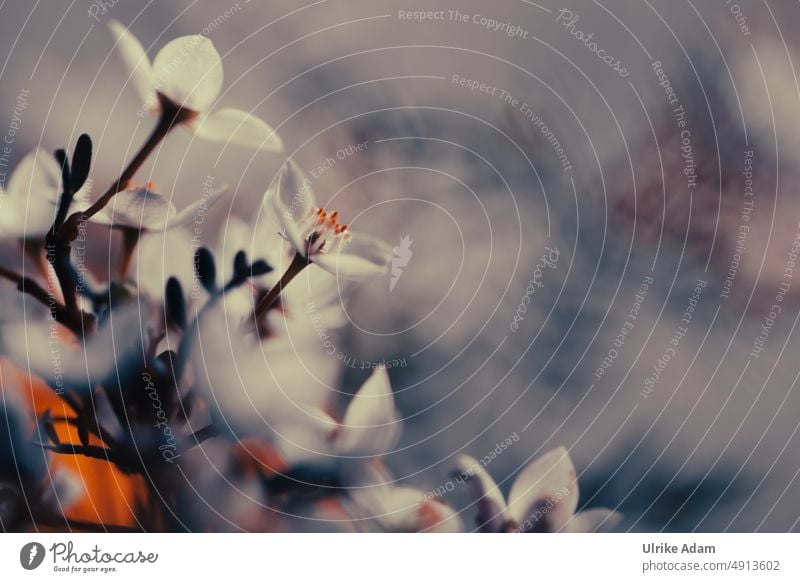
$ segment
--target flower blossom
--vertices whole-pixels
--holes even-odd
[[[217,263],[218,286],[222,286],[226,278],[232,273],[235,254],[243,250],[252,259],[262,259],[275,268],[271,273],[251,279],[250,284],[228,292],[223,299],[226,315],[233,321],[237,321],[253,312],[255,300],[278,284],[281,271],[292,261],[277,233],[280,227],[277,218],[270,206],[262,206],[262,212],[249,222],[234,216],[228,217],[224,223],[214,253]],[[343,326],[347,322],[342,305],[351,289],[346,281],[341,284],[319,269],[305,269],[281,292],[280,311],[286,317],[278,322],[287,333],[301,333],[300,324],[313,331],[319,340],[320,335]]]
[[[284,236],[295,253],[307,262],[316,264],[325,270],[346,279],[361,280],[387,273],[392,251],[390,247],[378,239],[365,234],[353,233],[348,225],[341,221],[338,211],[330,211],[317,206],[309,182],[295,164],[289,160],[283,167],[274,185],[265,194],[265,204],[270,205],[275,212]]]
[[[132,366],[141,365],[143,348],[146,344],[145,340],[146,324],[141,317],[139,305],[131,304],[116,310],[99,327],[94,336],[80,342],[73,342],[59,330],[58,325],[49,320],[24,320],[7,323],[4,327],[0,340],[0,350],[26,372],[37,376],[56,389],[74,388],[86,394],[98,385],[117,385],[119,380]]]
[[[493,479],[474,458],[463,454],[457,458],[455,477],[466,482],[477,507],[476,521],[479,531],[493,533],[508,531],[527,532],[589,532],[605,528],[612,528],[620,522],[621,516],[616,512],[606,509],[594,509],[576,513],[578,505],[578,485],[575,469],[565,448],[560,447],[544,455],[524,468],[512,485],[507,502]]]
[[[196,342],[190,360],[198,388],[208,403],[219,426],[239,437],[268,432],[283,421],[306,422],[309,416],[301,411],[326,407],[332,393],[331,388],[340,369],[339,361],[325,353],[317,336],[309,330],[287,328],[281,313],[275,312],[269,314],[269,326],[281,332],[260,342],[253,342],[252,338],[244,336],[226,311],[233,305],[220,302],[202,315],[198,323]]]
[[[43,239],[52,226],[54,221],[62,188],[61,170],[53,155],[40,148],[24,157],[11,174],[6,192],[0,187],[0,238]],[[73,197],[73,207],[78,210],[84,210],[88,205],[87,188],[83,188]]]
[[[175,117],[190,126],[198,137],[214,141],[230,143],[275,152],[282,151],[283,144],[276,132],[263,120],[245,111],[231,108],[225,108],[206,114],[220,94],[223,83],[223,69],[220,56],[211,40],[201,35],[192,35],[179,37],[167,43],[157,54],[152,64],[138,39],[118,21],[112,21],[109,25],[117,40],[117,45],[131,80],[145,107],[155,113],[161,113],[168,108],[182,114]]]
[[[311,414],[303,421],[298,418],[277,428],[277,448],[290,465],[315,463],[337,473],[340,481],[346,490],[345,507],[357,522],[381,531],[404,532],[461,532],[461,522],[456,513],[439,499],[432,498],[416,488],[400,485],[383,464],[382,458],[392,451],[399,441],[402,425],[395,403],[388,373],[384,367],[375,370],[352,399],[340,423],[320,411]]]
[[[91,222],[105,225],[114,228],[129,228],[143,233],[154,232],[161,232],[180,226],[185,225],[196,218],[200,209],[210,208],[220,197],[224,189],[217,190],[187,206],[179,212],[171,201],[166,197],[154,191],[155,187],[152,182],[148,182],[145,187],[130,187],[116,194],[112,202],[90,218]]]

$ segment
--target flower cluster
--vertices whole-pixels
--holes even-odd
[[[151,183],[134,183],[139,168],[176,127],[189,128],[199,138],[279,153],[283,142],[266,122],[246,111],[215,107],[223,84],[222,61],[211,41],[202,36],[184,36],[167,43],[151,62],[139,41],[121,23],[110,23],[131,82],[146,108],[158,117],[152,133],[111,186],[95,198],[89,191],[93,154],[91,137],[82,134],[72,153],[36,151],[20,162],[0,200],[0,237],[17,241],[36,269],[31,276],[0,266],[0,276],[15,284],[24,301],[23,319],[2,324],[0,371],[0,528],[9,532],[35,529],[99,531],[285,530],[323,522],[354,530],[407,531],[465,531],[464,519],[448,505],[398,481],[383,460],[399,445],[401,422],[387,370],[381,366],[359,387],[342,416],[335,415],[331,392],[352,392],[339,383],[337,359],[327,356],[307,318],[313,304],[315,323],[333,331],[346,323],[341,303],[356,282],[388,274],[392,249],[380,240],[351,228],[336,210],[320,207],[303,173],[292,160],[285,162],[263,196],[259,211],[250,221],[229,217],[219,240],[196,249],[185,227],[225,195],[222,187],[180,210]],[[466,455],[455,461],[474,497],[479,531],[591,530],[616,522],[617,515],[602,509],[577,513],[577,480],[566,451],[560,448],[524,469],[512,488],[508,505],[491,478]],[[75,241],[89,223],[121,232],[117,266],[95,265],[87,281],[79,281]]]

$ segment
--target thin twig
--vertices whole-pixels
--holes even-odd
[[[54,306],[59,305],[52,295],[32,279],[23,276],[5,267],[0,266],[0,276],[16,284],[18,289],[22,292],[30,295],[52,310]]]
[[[254,311],[255,320],[258,321],[269,309],[273,305],[280,295],[283,289],[301,272],[309,265],[309,261],[299,253],[296,254],[286,271],[280,279],[259,302]]]
[[[213,425],[208,425],[196,431],[185,438],[183,446],[184,450],[200,444],[209,439],[219,436],[220,432],[217,426]]]
[[[66,454],[79,455],[113,463],[122,468],[128,471],[134,471],[137,469],[121,459],[119,454],[109,448],[90,445],[78,445],[71,443],[66,443],[59,445],[51,445],[34,441],[34,445],[39,446],[56,454]]]
[[[79,223],[87,220],[96,214],[106,206],[114,196],[125,188],[150,155],[173,128],[196,117],[196,113],[178,106],[173,102],[159,93],[158,95],[162,111],[157,123],[151,134],[119,177],[97,201],[84,211],[75,213],[66,220],[61,230],[66,237],[78,236],[75,232]]]
[[[124,281],[127,277],[135,250],[141,236],[140,230],[131,228],[122,228],[122,247],[118,265],[118,277],[120,281]]]

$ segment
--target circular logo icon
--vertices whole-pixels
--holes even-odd
[[[45,557],[45,549],[43,545],[37,542],[30,542],[23,546],[20,552],[20,562],[23,568],[27,570],[33,570],[41,565]]]

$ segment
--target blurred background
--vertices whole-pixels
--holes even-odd
[[[344,307],[350,323],[335,339],[336,353],[346,356],[342,385],[352,392],[375,362],[397,361],[390,374],[404,422],[403,441],[387,461],[398,477],[429,491],[445,483],[457,452],[483,458],[510,436],[516,441],[486,466],[505,491],[526,461],[561,444],[569,448],[579,474],[582,507],[611,507],[625,514],[623,529],[650,531],[783,531],[800,529],[800,462],[797,311],[800,281],[792,246],[800,230],[796,188],[800,156],[800,87],[794,65],[798,55],[800,6],[789,2],[573,1],[567,7],[545,0],[464,1],[326,0],[305,3],[276,0],[52,3],[38,1],[0,4],[0,132],[6,137],[8,168],[37,145],[53,150],[89,132],[96,146],[93,180],[102,186],[117,176],[131,149],[145,139],[154,120],[137,116],[140,104],[116,53],[107,22],[116,19],[130,28],[152,55],[175,35],[206,34],[224,57],[225,88],[218,104],[250,110],[278,129],[289,155],[307,171],[319,200],[339,210],[355,229],[374,233],[399,248],[396,274],[359,287]],[[140,172],[180,207],[200,196],[208,177],[231,190],[207,217],[209,245],[229,217],[250,217],[285,157],[198,141],[182,130]],[[117,252],[116,235],[97,228],[93,260],[104,263]],[[8,320],[18,306],[5,282],[0,316]],[[462,490],[444,496],[456,508],[468,502]],[[428,20],[414,20],[414,11],[434,11]],[[2,251],[13,267],[13,244]]]

